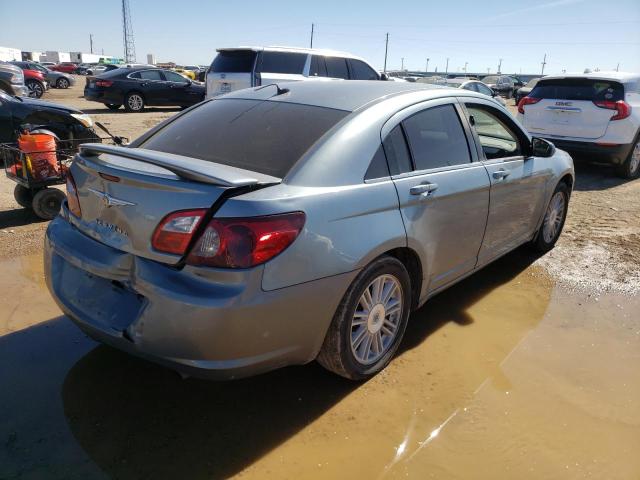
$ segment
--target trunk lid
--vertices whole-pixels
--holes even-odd
[[[176,264],[182,256],[155,251],[151,244],[152,235],[157,226],[166,215],[176,211],[211,207],[226,190],[261,184],[279,183],[280,179],[220,164],[154,151],[97,144],[84,144],[70,169],[76,186],[82,217],[71,216],[71,222],[84,233],[94,239],[119,250],[169,264]]]
[[[581,138],[590,140],[602,137],[606,132],[610,119],[616,113],[611,110],[599,107],[593,102],[604,101],[615,101],[624,99],[624,90],[622,84],[614,81],[579,78],[565,78],[561,79],[540,80],[528,97],[540,99],[537,103],[525,105],[524,125],[533,135]]]
[[[224,49],[220,51],[213,61],[207,73],[206,80],[206,86],[207,98],[222,95],[233,91],[251,87],[254,83],[254,69],[257,55],[256,51],[249,49]]]

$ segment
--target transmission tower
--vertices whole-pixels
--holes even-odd
[[[129,5],[129,0],[122,0],[122,10],[123,32],[124,51],[125,63],[136,63],[136,58],[134,41]]]

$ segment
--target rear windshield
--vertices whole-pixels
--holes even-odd
[[[264,51],[261,56],[258,71],[266,73],[293,74],[302,74],[308,55],[303,53],[283,52]]]
[[[574,78],[576,79],[540,80],[528,97],[544,99],[580,100],[591,101],[603,101],[605,100],[616,101],[624,99],[624,87],[619,83],[614,81]]]
[[[157,132],[139,147],[143,148],[191,157],[283,178],[299,158],[325,133],[351,112],[340,110],[282,102],[219,98],[205,103],[186,113]]]
[[[229,73],[247,73],[252,71],[256,52],[249,50],[241,50],[237,51],[221,51],[214,59],[210,67],[209,72]]]

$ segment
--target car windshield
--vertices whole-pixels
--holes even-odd
[[[533,98],[548,99],[556,99],[580,101],[616,101],[624,99],[624,88],[619,82],[607,80],[579,78],[566,78],[560,79],[540,80],[532,91],[529,96]]]
[[[285,102],[219,98],[202,104],[181,116],[158,131],[140,146],[147,149],[191,157],[283,178],[299,158],[325,133],[347,115],[348,111]]]

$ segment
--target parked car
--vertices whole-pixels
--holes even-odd
[[[536,85],[541,78],[534,78],[528,81],[526,85],[517,89],[514,94],[515,102],[517,106],[521,99],[529,94]]]
[[[11,62],[20,68],[38,71],[43,74],[44,78],[51,87],[65,89],[75,84],[75,79],[72,75],[61,72],[53,71],[43,66],[36,62],[29,62],[22,61],[18,62]]]
[[[56,63],[54,62],[37,62],[44,66],[48,68],[49,68],[56,65]]]
[[[493,90],[500,95],[505,97],[505,98],[509,99],[513,96],[514,88],[514,83],[512,78],[506,75],[491,75],[483,78],[482,82],[489,86]]]
[[[328,50],[280,47],[239,47],[218,49],[218,53],[208,70],[206,80],[208,98],[245,88],[269,84],[274,82],[299,81],[322,78],[373,80],[380,80],[381,76],[365,60],[347,53]]]
[[[529,95],[523,98],[518,105],[518,118],[531,133],[545,138],[576,156],[615,165],[621,178],[632,179],[640,177],[640,73],[595,72],[588,74],[572,74],[545,77],[540,80]]]
[[[158,126],[126,148],[84,144],[68,175],[68,202],[48,228],[45,243],[46,283],[61,309],[87,334],[102,342],[171,367],[186,374],[218,378],[237,378],[315,359],[331,371],[355,380],[371,377],[388,365],[402,339],[410,312],[431,297],[523,243],[545,252],[553,247],[562,230],[574,178],[571,157],[544,140],[530,137],[499,104],[479,93],[404,82],[298,82],[247,89],[204,102]]]
[[[75,73],[81,75],[88,75],[87,71],[98,64],[96,63],[83,63],[79,65]]]
[[[197,76],[196,71],[190,70],[183,67],[176,67],[172,69],[172,70],[191,80],[197,80]]]
[[[10,95],[23,96],[29,96],[29,91],[25,84],[24,72],[18,67],[9,63],[0,61],[0,90]]]
[[[99,102],[105,104],[109,109],[117,110],[122,104],[128,112],[141,112],[145,106],[176,106],[187,107],[204,100],[205,89],[204,85],[192,81],[173,71],[156,68],[142,67],[136,68],[122,68],[105,73],[97,77],[88,78],[84,91],[84,96],[87,100]]]
[[[57,64],[50,67],[48,67],[52,70],[66,73],[70,74],[75,73],[78,67],[78,65],[74,63],[70,62],[63,62]]]
[[[40,71],[27,69],[22,69],[25,80],[25,84],[29,91],[29,96],[36,98],[41,98],[48,88],[48,84],[44,76]]]
[[[515,76],[510,76],[510,77],[512,80],[514,88],[514,91],[524,86],[526,82],[522,81],[519,77]]]
[[[467,78],[449,78],[438,84],[444,86],[448,86],[456,88],[459,88],[476,92],[486,95],[495,99],[500,105],[505,106],[506,105],[505,101],[493,90],[481,81],[475,80],[471,80]]]

